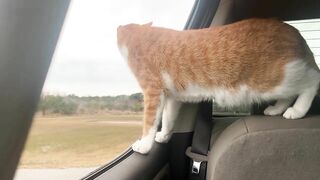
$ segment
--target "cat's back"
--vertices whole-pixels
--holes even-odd
[[[280,61],[284,61],[283,63],[299,58],[301,59],[312,54],[309,49],[304,39],[297,29],[281,21],[274,19],[248,19],[231,24],[203,29],[182,31],[181,32],[166,30],[154,30],[158,31],[172,35],[167,38],[162,38],[163,45],[167,51],[175,61],[186,61],[184,62],[200,60],[209,61],[214,64],[217,63],[220,67],[222,62],[227,66],[229,62],[233,64],[233,68],[237,64],[248,64],[254,62],[260,64],[273,63],[280,63]]]
[[[183,31],[174,43],[174,47],[179,47],[177,52],[172,52],[170,58],[164,61],[170,61],[169,66],[165,67],[173,76],[179,76],[178,72],[201,86],[213,86],[238,87],[243,83],[260,91],[265,91],[273,88],[281,83],[285,75],[284,73],[286,65],[297,60],[314,64],[314,58],[308,46],[298,30],[291,26],[275,19],[249,19],[235,23],[218,27],[197,30]],[[189,81],[188,79],[182,79],[178,83],[183,84]]]
[[[275,55],[281,51],[287,50],[287,53],[281,55],[301,56],[305,55],[304,48],[305,42],[299,31],[290,25],[276,19],[247,19],[234,23],[218,27],[214,27],[206,29],[197,33],[193,33],[192,37],[193,36],[197,37],[200,34],[204,34],[201,36],[207,38],[206,44],[207,42],[211,48],[214,43],[216,45],[215,48],[227,48],[228,52],[233,52],[233,50],[239,53],[244,52],[250,52],[259,54],[264,53],[272,55]],[[208,45],[202,44],[206,47]]]
[[[266,91],[271,89],[280,84],[285,76],[285,69],[286,65],[297,60],[307,62],[317,68],[312,53],[298,30],[291,26],[275,19],[249,19],[222,26],[196,30],[191,30],[179,31],[163,28],[147,26],[140,26],[126,27],[127,32],[122,34],[126,36],[124,43],[128,49],[129,65],[139,80],[151,78],[151,76],[161,79],[164,72],[174,79],[175,87],[179,90],[183,90],[189,83],[193,83],[203,87],[227,87],[236,88],[243,84],[245,84],[259,91]],[[149,80],[145,82],[152,82]]]

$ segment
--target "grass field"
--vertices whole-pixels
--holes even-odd
[[[36,116],[33,123],[31,131],[29,135],[25,149],[20,162],[20,168],[56,168],[79,167],[90,167],[103,165],[121,153],[131,145],[141,134],[141,123],[142,115],[140,114],[109,113],[109,114],[66,116],[44,117]]]

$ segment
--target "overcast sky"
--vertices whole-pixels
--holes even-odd
[[[177,29],[182,29],[190,13],[194,0],[95,0],[73,0],[69,9],[64,25],[47,78],[43,91],[44,93],[65,95],[70,94],[74,94],[80,96],[92,96],[115,95],[136,93],[141,91],[137,82],[119,53],[116,41],[116,30],[118,26],[130,23],[135,23],[144,24],[152,21],[153,25]],[[310,46],[317,56],[318,61],[320,64],[320,31],[314,32],[309,32],[310,29],[320,29],[320,20],[319,23],[302,23],[295,21],[293,25],[301,30],[307,30],[307,32],[302,32],[303,36],[307,39]]]
[[[182,29],[187,19],[195,0],[93,0],[74,0],[71,4],[64,25],[47,78],[43,91],[45,93],[66,95],[71,94],[82,96],[94,96],[111,95],[128,94],[141,92],[136,80],[119,53],[116,42],[116,30],[118,26],[130,23],[147,23],[152,21],[154,26],[161,26],[176,29]]]

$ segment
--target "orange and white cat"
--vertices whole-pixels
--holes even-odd
[[[305,41],[296,29],[289,25],[275,19],[249,19],[231,24],[218,27],[195,30],[179,31],[157,27],[153,27],[149,24],[143,25],[131,24],[118,27],[117,32],[119,49],[136,77],[143,91],[144,97],[144,114],[143,135],[141,139],[134,143],[132,147],[134,151],[144,154],[149,152],[154,141],[164,143],[168,141],[171,135],[175,120],[182,102],[197,102],[212,99],[221,106],[229,107],[271,100],[277,100],[275,105],[267,107],[264,112],[265,115],[282,115],[287,119],[293,119],[302,118],[308,111],[319,87],[320,74],[313,55]],[[156,132],[160,121],[162,115],[162,131]],[[291,106],[295,99],[295,103]]]

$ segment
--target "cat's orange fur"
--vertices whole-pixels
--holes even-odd
[[[168,93],[165,87],[162,77],[161,72],[166,71],[173,79],[175,87],[178,91],[184,90],[190,81],[195,83],[202,87],[224,87],[230,89],[237,89],[240,84],[247,84],[251,88],[257,91],[262,92],[269,90],[276,86],[282,81],[284,74],[284,65],[297,58],[304,59],[314,67],[314,60],[312,54],[307,46],[305,41],[296,29],[288,25],[277,20],[269,19],[250,19],[219,27],[195,30],[178,31],[146,25],[129,24],[118,28],[118,43],[119,47],[124,46],[128,47],[128,63],[143,90],[144,96],[144,115],[143,136],[147,135],[149,129],[153,125],[161,93]]]

